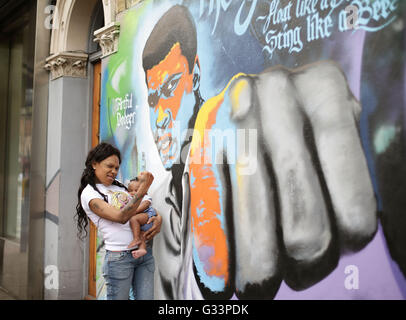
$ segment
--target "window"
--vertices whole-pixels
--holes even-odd
[[[4,186],[0,190],[0,208],[1,212],[0,235],[5,238],[19,242],[25,239],[28,228],[29,206],[29,186],[31,145],[32,129],[31,131],[32,114],[33,71],[31,62],[33,54],[30,50],[29,30],[27,25],[14,32],[7,38],[1,39],[1,74],[2,80],[0,81],[1,91],[4,95],[0,101],[1,114],[4,118],[0,134],[0,146],[1,150],[0,161],[0,182]]]

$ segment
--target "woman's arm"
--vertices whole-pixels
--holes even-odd
[[[153,175],[148,172],[144,172],[140,174],[140,186],[138,190],[134,196],[124,208],[120,210],[115,208],[104,201],[100,199],[94,199],[89,202],[89,206],[92,211],[100,217],[104,219],[119,223],[125,224],[134,216],[138,213],[137,210],[144,196],[147,194],[148,190],[154,179]]]

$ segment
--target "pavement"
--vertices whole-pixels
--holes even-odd
[[[15,300],[14,298],[7,293],[4,289],[0,288],[0,300]]]

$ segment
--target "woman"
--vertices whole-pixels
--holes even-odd
[[[108,143],[102,143],[89,152],[86,162],[86,167],[82,175],[80,187],[78,192],[77,219],[79,233],[80,237],[86,229],[89,218],[96,225],[103,236],[106,248],[106,254],[103,269],[103,275],[106,281],[108,300],[128,300],[131,287],[136,299],[143,300],[153,300],[153,290],[154,260],[151,245],[148,246],[146,255],[138,259],[134,259],[128,246],[133,239],[133,235],[128,221],[136,214],[138,206],[151,185],[154,178],[151,173],[145,172],[140,174],[140,187],[133,197],[129,195],[125,186],[115,180],[121,163],[120,151]],[[146,240],[152,239],[160,230],[162,219],[159,215],[148,221],[154,225],[145,235]]]

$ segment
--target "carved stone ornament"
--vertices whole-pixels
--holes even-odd
[[[102,50],[102,58],[106,57],[118,51],[118,47],[120,30],[120,25],[115,22],[109,25],[102,28],[94,32],[95,39],[93,41],[98,42]]]
[[[88,54],[80,53],[66,52],[53,55],[47,58],[46,61],[45,69],[51,72],[51,80],[54,80],[60,77],[66,77],[87,78],[87,72]]]

